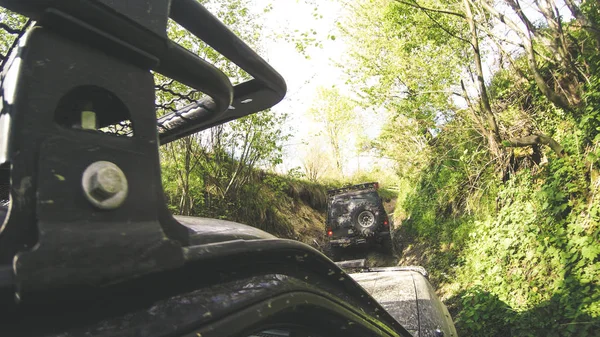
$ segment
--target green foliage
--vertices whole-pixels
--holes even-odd
[[[378,182],[380,187],[384,189],[396,189],[398,181],[398,178],[393,169],[390,163],[383,162],[381,163],[376,163],[368,165],[363,165],[367,167],[356,172],[346,179],[348,184],[358,184],[368,182]]]
[[[261,187],[251,185],[259,168],[267,169],[280,163],[282,156],[282,143],[288,136],[282,132],[280,126],[284,123],[286,116],[267,111],[248,116],[228,125],[214,128],[207,132],[188,137],[165,146],[162,151],[163,184],[171,208],[175,213],[240,219],[239,210],[245,207],[247,201],[259,198]]]
[[[586,107],[582,117],[579,122],[579,126],[583,131],[589,140],[598,141],[598,135],[600,135],[600,56],[596,53],[590,56],[591,60],[590,62],[593,72],[587,84],[586,89],[583,95],[583,99]]]
[[[466,174],[457,170],[446,161],[433,160],[415,187],[399,194],[397,213],[407,213],[402,225],[408,233],[430,245],[428,269],[432,274],[432,280],[447,291],[447,303],[451,306],[460,335],[477,336],[594,336],[600,324],[600,249],[598,244],[600,225],[597,176],[591,185],[587,178],[585,162],[576,157],[551,158],[547,165],[537,170],[521,170],[505,183],[481,196],[471,215],[453,197],[452,191],[464,185]],[[473,192],[463,190],[457,194],[473,196]],[[448,214],[450,206],[454,213],[461,210],[463,214]]]
[[[326,193],[327,187],[302,180],[256,171],[251,180],[246,183],[236,198],[223,201],[211,200],[212,205],[206,205],[200,210],[199,215],[220,218],[247,224],[266,231],[279,237],[301,240],[312,245],[313,239],[322,237],[322,215],[326,206]]]
[[[463,267],[457,271],[456,278],[469,292],[493,298],[492,303],[483,304],[481,308],[468,306],[469,297],[463,297],[458,325],[466,335],[479,335],[483,332],[481,322],[467,320],[470,316],[496,310],[495,305],[508,306],[503,315],[496,315],[496,328],[501,327],[500,331],[511,331],[511,335],[526,336],[554,335],[559,336],[593,336],[600,323],[600,316],[598,311],[600,268],[598,244],[594,237],[600,230],[597,219],[588,211],[598,206],[577,203],[586,187],[576,163],[571,159],[566,162],[559,160],[553,162],[535,177],[525,171],[518,174],[498,194],[503,205],[496,216],[478,223],[471,232],[467,248],[461,254],[465,262]],[[496,334],[482,334],[492,336],[500,336],[504,334]]]
[[[418,152],[414,150],[417,139],[425,139],[418,131],[418,121],[396,118],[384,131],[380,146],[397,158],[410,163],[399,165],[400,189],[395,216],[405,235],[428,245],[426,265],[452,311],[460,335],[473,336],[595,336],[600,326],[600,185],[598,169],[600,155],[599,116],[598,56],[596,51],[580,53],[578,62],[588,65],[588,80],[582,90],[582,110],[562,111],[551,104],[534,81],[522,78],[509,69],[496,72],[490,83],[489,92],[496,109],[501,108],[497,115],[503,133],[516,138],[542,130],[552,135],[564,148],[567,155],[560,158],[550,151],[541,150],[536,160],[532,149],[511,149],[510,175],[499,176],[487,154],[484,138],[478,134],[460,109]],[[550,82],[552,70],[543,66],[539,69]],[[517,66],[525,64],[524,58],[516,58]],[[529,69],[521,68],[526,76],[530,75]],[[582,32],[573,30],[574,37]]]
[[[257,175],[257,180],[249,182],[248,189],[256,189],[255,194],[249,199],[239,204],[237,212],[229,217],[230,220],[239,221],[264,230],[277,236],[287,238],[300,240],[312,245],[314,239],[321,240],[324,220],[322,217],[326,207],[326,186],[301,180],[271,174]]]
[[[489,56],[499,63],[487,84],[493,117],[498,125],[498,140],[489,140],[490,117],[481,113],[481,92],[473,99],[466,92],[474,81],[474,60],[460,1],[409,1],[413,6],[392,0],[359,1],[351,7],[351,16],[341,23],[342,33],[353,41],[349,61],[344,66],[363,105],[385,107],[390,117],[379,138],[372,144],[382,155],[395,159],[399,190],[395,217],[403,235],[429,247],[423,260],[452,309],[460,336],[595,336],[600,325],[600,217],[600,173],[600,89],[597,35],[578,21],[556,23],[537,1],[531,3],[542,15],[533,31],[520,35],[524,43],[531,35],[533,50],[521,49],[489,35],[487,31],[515,31],[521,28],[504,25],[509,18],[495,19],[488,1],[471,1],[484,60]],[[513,140],[540,133],[552,137],[565,151],[557,154],[539,145],[512,149]],[[575,4],[592,26],[597,26],[600,18],[598,2],[590,0]],[[470,109],[461,109],[454,105],[453,96],[462,96]],[[417,9],[421,6],[442,11]],[[519,53],[500,52],[500,48]]]
[[[465,62],[465,45],[462,41],[448,37],[444,30],[460,31],[465,24],[459,19],[437,13],[425,13],[392,1],[377,0],[355,2],[350,8],[351,16],[340,24],[340,28],[346,37],[352,40],[349,60],[345,60],[342,66],[349,75],[349,82],[355,87],[365,106],[381,106],[397,114],[418,119],[422,126],[434,127],[437,120],[444,117],[451,106],[452,86],[457,82]],[[443,26],[433,24],[428,14],[432,16]]]

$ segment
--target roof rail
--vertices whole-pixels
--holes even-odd
[[[334,195],[351,191],[354,191],[370,189],[375,189],[375,190],[379,189],[379,183],[377,182],[368,182],[370,183],[365,183],[354,185],[349,186],[337,189],[328,190],[327,192],[329,197],[333,196]]]

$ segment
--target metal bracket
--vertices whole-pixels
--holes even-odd
[[[12,164],[11,206],[0,243],[4,261],[15,255],[15,249],[19,250],[14,259],[15,282],[21,297],[22,293],[72,284],[100,284],[110,280],[127,278],[155,271],[174,268],[183,264],[181,244],[164,235],[157,210],[162,206],[157,141],[153,109],[154,93],[152,76],[149,72],[66,39],[45,28],[35,26],[23,41],[16,58],[8,67],[5,75],[3,96],[4,110],[2,118],[10,118],[10,146],[2,149]],[[119,166],[127,178],[129,192],[120,208],[100,211],[86,199],[82,181],[86,167],[98,161],[109,161]],[[78,116],[84,105],[93,105],[101,121],[129,118],[133,126],[133,138],[80,128],[70,122]],[[16,89],[7,85],[11,77],[16,79]],[[121,76],[106,76],[106,69],[110,69]],[[10,245],[8,241],[26,243],[21,247]],[[78,89],[78,96],[69,94]],[[106,96],[96,94],[100,89]]]
[[[5,267],[12,264],[13,282],[21,301],[29,293],[51,289],[85,285],[97,286],[142,275],[180,267],[184,264],[183,246],[189,245],[189,230],[173,218],[166,207],[161,185],[158,146],[206,128],[268,108],[280,101],[286,92],[285,83],[279,74],[195,0],[92,0],[70,1],[38,0],[0,0],[0,5],[28,16],[37,22],[19,42],[10,59],[3,64],[0,123],[0,160],[10,164],[10,207],[0,234],[0,280],[6,283]],[[184,120],[179,113],[168,117],[170,122],[157,133],[154,86],[152,69],[210,95]],[[165,29],[169,15],[185,27],[252,75],[254,79],[234,87],[222,72],[168,39]],[[100,176],[88,168],[99,162],[109,162],[117,168]],[[124,126],[126,131],[113,131]]]

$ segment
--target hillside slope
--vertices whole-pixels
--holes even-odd
[[[421,181],[401,193],[396,212],[397,236],[401,238],[402,257],[399,263],[424,265],[431,274],[432,281],[451,310],[460,335],[481,336],[596,336],[600,325],[600,185],[597,171],[585,167],[590,164],[576,155],[561,158],[551,157],[548,164],[517,172],[503,184],[490,185],[484,195],[475,195],[448,181],[448,176],[457,175],[450,165],[426,173]],[[456,194],[439,192],[458,189]],[[456,199],[446,197],[456,195]]]
[[[297,240],[313,246],[317,248],[321,246],[324,234],[327,186],[285,176],[256,171],[252,176],[250,180],[239,193],[226,198],[214,193],[215,189],[208,189],[194,198],[199,202],[192,208],[193,212],[189,215],[229,220],[245,224],[261,229],[278,237]],[[168,200],[172,203],[170,207],[173,212],[177,213],[177,198],[168,195]]]

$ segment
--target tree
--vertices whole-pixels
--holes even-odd
[[[163,151],[161,150],[163,171],[163,179],[165,183],[163,187],[170,196],[179,196],[179,200],[171,200],[171,204],[177,205],[176,210],[178,214],[187,215],[193,215],[194,206],[201,200],[197,199],[199,186],[194,181],[202,159],[203,149],[196,134],[185,138],[178,141],[172,142],[164,146]],[[172,186],[173,181],[177,182],[176,186]]]
[[[274,114],[269,111],[264,111],[244,118],[235,123],[225,126],[214,128],[210,134],[209,157],[202,163],[207,180],[220,198],[234,200],[242,188],[249,183],[255,170],[259,167],[273,167],[281,162],[282,154],[282,148],[281,144],[288,137],[280,128],[287,116]]]
[[[460,95],[457,84],[464,69],[467,65],[466,56],[467,49],[463,41],[448,38],[446,31],[460,31],[464,29],[464,22],[453,17],[438,13],[421,11],[386,0],[375,0],[350,3],[350,12],[340,25],[340,29],[349,41],[349,57],[339,62],[348,75],[348,81],[356,89],[360,103],[366,107],[382,107],[389,111],[418,120],[422,127],[421,131],[435,128],[438,120],[447,118],[455,111],[451,96]]]
[[[449,104],[452,96],[462,96],[468,104],[464,117],[470,119],[472,127],[486,139],[490,154],[496,158],[501,170],[506,170],[507,158],[504,147],[517,147],[547,145],[559,156],[564,154],[563,146],[534,126],[524,124],[523,131],[511,134],[506,133],[507,125],[499,125],[498,114],[503,113],[501,104],[494,104],[488,92],[482,61],[489,57],[498,57],[501,68],[507,62],[524,81],[532,80],[536,87],[547,100],[577,118],[585,108],[582,104],[581,94],[585,81],[592,74],[582,71],[591,67],[577,57],[576,43],[585,44],[586,37],[570,33],[558,10],[554,0],[533,1],[531,5],[541,14],[544,24],[538,27],[527,17],[518,1],[505,0],[503,4],[512,13],[506,14],[500,11],[500,7],[485,0],[439,1],[398,0],[363,2],[352,12],[353,20],[348,20],[344,27],[346,34],[359,43],[351,55],[354,60],[349,73],[356,74],[363,68],[370,69],[366,76],[353,76],[362,82],[361,92],[365,92],[368,104],[384,104],[404,115],[415,119],[429,129],[435,126],[435,119],[441,117],[445,120],[458,117],[456,113],[464,113]],[[569,9],[578,22],[587,23],[586,30],[591,36],[596,37],[593,21],[571,1]],[[475,97],[469,94],[469,80],[459,79],[464,74],[470,74],[477,93]],[[409,69],[422,59],[428,60],[420,74]],[[518,56],[514,56],[515,46],[523,52],[527,67],[523,68]],[[497,31],[516,35],[519,41],[511,41],[499,35]],[[398,103],[385,99],[398,91],[403,92]],[[369,22],[379,22],[374,33],[365,29]],[[453,63],[448,56],[453,51],[463,58]],[[414,98],[416,92],[422,92],[427,99],[423,101]],[[542,57],[546,63],[542,68],[537,59]],[[488,51],[489,55],[483,55],[482,43]],[[369,81],[376,84],[377,88],[367,85]],[[410,78],[414,84],[400,79]],[[398,46],[412,46],[408,50]],[[397,63],[410,66],[397,67]],[[421,89],[410,91],[414,86]],[[437,56],[432,60],[432,51]],[[435,69],[446,69],[445,73]],[[438,95],[439,100],[431,99]]]
[[[349,57],[339,64],[344,68],[362,106],[374,109],[382,108],[387,114],[386,123],[378,139],[373,144],[382,157],[392,158],[398,163],[397,170],[401,177],[414,177],[428,160],[428,146],[443,124],[456,118],[462,118],[464,113],[457,107],[455,98],[460,96],[460,79],[468,65],[468,45],[465,38],[448,38],[448,32],[459,34],[467,28],[465,20],[433,11],[422,11],[387,0],[353,2],[349,15],[341,23],[341,29],[350,46]]]
[[[329,157],[327,151],[323,147],[320,140],[316,137],[312,137],[311,141],[306,145],[301,158],[302,165],[306,178],[315,183],[325,176],[330,169],[331,158]]]
[[[356,115],[354,110],[357,106],[352,100],[342,95],[337,88],[321,88],[317,89],[317,98],[315,103],[309,112],[315,120],[323,125],[324,131],[333,153],[336,167],[339,173],[343,174],[344,153],[342,147],[349,138],[353,125],[353,121]]]

